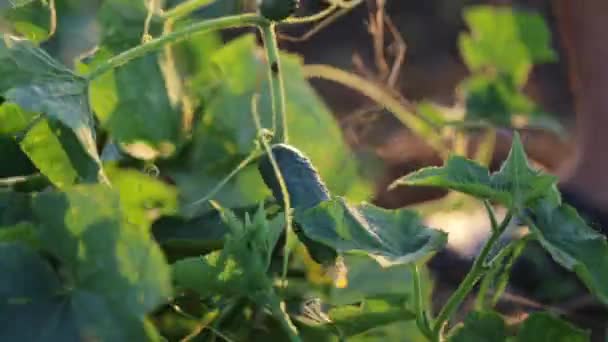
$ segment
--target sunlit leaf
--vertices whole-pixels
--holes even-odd
[[[447,236],[443,232],[425,227],[416,213],[405,209],[395,210],[387,210],[365,203],[354,206],[349,205],[344,199],[339,197],[328,201],[323,202],[317,206],[306,210],[298,210],[295,214],[295,219],[302,228],[305,235],[314,240],[331,247],[341,253],[357,253],[366,254],[373,258],[384,267],[415,262],[426,258],[442,248],[446,242]]]
[[[481,199],[487,199],[498,202],[508,207],[515,208],[523,208],[533,200],[543,197],[551,198],[555,202],[559,202],[559,195],[555,186],[557,178],[534,169],[530,166],[518,134],[515,134],[512,147],[508,157],[503,164],[499,171],[492,174],[484,167],[470,160],[460,156],[451,156],[443,167],[427,167],[394,181],[392,187],[400,185],[431,186],[446,188],[468,194]]]
[[[162,215],[170,215],[176,213],[177,209],[177,190],[173,187],[157,179],[132,169],[120,169],[116,167],[107,167],[107,174],[113,186],[119,193],[120,197],[121,209],[127,216],[129,223],[133,224],[146,228],[150,226],[152,222]]]
[[[463,16],[472,33],[460,35],[459,43],[464,61],[471,70],[476,71],[486,68],[494,68],[498,71],[511,75],[517,84],[522,84],[526,79],[533,64],[552,61],[556,59],[556,54],[551,47],[550,30],[540,15],[528,12],[520,11],[507,7],[476,6],[468,9]]]
[[[176,151],[180,138],[181,112],[171,103],[168,93],[170,89],[162,72],[157,54],[149,54],[99,76],[91,82],[91,105],[103,127],[107,129],[118,144],[129,154],[137,158],[147,160],[168,157]],[[102,37],[99,49],[92,55],[80,61],[78,68],[81,73],[88,73],[101,63],[124,50],[135,46],[141,43],[147,11],[144,1],[113,0],[104,2],[99,12],[99,18],[102,23]],[[149,34],[160,34],[159,27],[154,20]]]
[[[0,94],[5,97],[7,101],[17,104],[26,111],[43,114],[69,128],[82,146],[86,157],[97,167],[97,178],[101,180],[105,179],[102,170],[96,147],[94,136],[93,118],[89,108],[87,96],[87,82],[56,61],[41,49],[33,46],[31,42],[6,35],[0,45],[0,72],[3,76],[0,80]]]

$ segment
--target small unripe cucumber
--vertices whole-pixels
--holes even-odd
[[[284,144],[277,144],[272,146],[272,152],[284,179],[290,199],[291,205],[295,210],[304,210],[316,206],[322,202],[330,199],[330,194],[327,188],[309,159],[301,152],[294,147]],[[304,243],[313,259],[320,264],[333,264],[338,254],[332,249],[307,237],[297,222],[295,222],[295,230],[300,240]],[[273,195],[280,205],[283,205],[283,197],[280,185],[268,155],[264,155],[260,160],[258,166],[259,171],[265,183],[272,190]]]
[[[262,16],[269,20],[276,21],[280,21],[287,18],[294,13],[297,8],[299,4],[299,0],[258,0],[259,9]]]
[[[293,147],[285,144],[277,144],[272,146],[272,152],[285,181],[291,202],[291,206],[295,209],[307,209],[315,206],[322,202],[330,199],[330,195],[327,188],[309,159],[301,152]],[[264,155],[259,162],[259,170],[265,183],[272,191],[274,196],[279,203],[283,205],[283,197],[280,185],[268,155]]]

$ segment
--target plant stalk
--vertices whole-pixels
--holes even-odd
[[[433,331],[434,341],[440,341],[443,329],[446,322],[451,317],[479,280],[487,270],[486,261],[495,244],[506,228],[512,217],[512,212],[510,209],[506,216],[499,226],[492,229],[492,234],[483,247],[480,253],[474,262],[471,269],[457,289],[448,300],[438,315],[433,327]]]
[[[414,287],[414,305],[415,309],[416,321],[417,326],[422,333],[430,340],[432,340],[433,335],[426,316],[423,304],[420,274],[418,265],[414,264],[411,267],[411,271],[413,279]]]
[[[268,64],[268,78],[270,86],[270,91],[272,102],[272,130],[275,134],[277,140],[284,143],[288,143],[288,130],[287,117],[285,109],[285,94],[283,78],[275,31],[275,25],[269,21],[260,25]],[[281,121],[277,125],[277,118]],[[277,130],[278,126],[282,129]]]
[[[268,25],[268,20],[256,14],[240,14],[242,15],[229,16],[198,22],[188,26],[156,38],[127,50],[105,61],[90,72],[87,76],[87,80],[92,80],[111,70],[121,66],[132,60],[143,56],[149,53],[157,50],[168,44],[173,44],[187,39],[196,34],[229,28],[248,26],[261,26]]]
[[[355,90],[382,105],[388,110],[393,113],[398,120],[420,137],[425,138],[429,145],[437,151],[443,156],[447,156],[449,151],[440,135],[433,126],[417,116],[409,110],[397,99],[390,95],[388,91],[383,90],[380,86],[351,73],[339,69],[328,65],[322,65],[304,65],[303,70],[305,75],[310,78],[316,77],[336,82]]]

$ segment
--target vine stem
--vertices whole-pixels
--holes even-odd
[[[256,14],[248,14],[229,16],[198,22],[167,34],[161,36],[127,50],[105,61],[92,70],[87,76],[87,80],[92,80],[111,70],[127,63],[132,60],[143,56],[151,52],[159,49],[168,44],[173,44],[187,39],[196,34],[229,28],[249,26],[258,26],[263,27],[269,25],[268,20]]]
[[[331,66],[318,64],[316,65],[304,65],[303,70],[304,74],[311,79],[315,77],[333,81],[341,84],[357,91],[385,107],[395,115],[397,119],[419,136],[425,138],[432,147],[442,154],[447,154],[448,150],[440,136],[431,125],[411,112],[398,100],[391,96],[378,85],[351,73],[339,69]]]
[[[418,265],[414,263],[411,267],[411,271],[413,279],[414,291],[414,303],[416,319],[416,324],[419,329],[429,340],[432,339],[432,331],[428,323],[428,320],[424,309],[422,297],[421,279]]]
[[[285,288],[287,283],[286,281],[291,242],[294,238],[294,233],[292,225],[291,208],[291,202],[289,193],[282,173],[275,158],[271,148],[266,138],[263,133],[263,129],[258,111],[257,110],[257,102],[260,95],[256,94],[252,97],[251,103],[253,119],[260,139],[265,151],[268,156],[275,174],[280,186],[283,200],[286,236],[284,247],[284,255],[282,267],[282,284]]]
[[[487,270],[486,260],[499,238],[506,228],[512,217],[512,212],[510,209],[506,216],[498,227],[493,227],[491,236],[486,242],[477,258],[475,260],[470,270],[457,289],[448,300],[441,310],[436,319],[433,328],[433,341],[440,341],[443,329],[446,322],[451,317],[479,280]]]
[[[269,66],[268,71],[268,78],[270,86],[272,105],[272,130],[277,136],[278,140],[284,143],[288,143],[289,136],[288,131],[287,117],[285,109],[285,92],[279,53],[275,31],[275,24],[271,22],[265,22],[260,25],[264,45]],[[280,124],[281,130],[277,131],[277,117],[281,120]]]

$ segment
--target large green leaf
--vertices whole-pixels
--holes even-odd
[[[5,34],[0,44],[0,94],[9,102],[17,104],[27,112],[41,113],[52,120],[56,120],[71,130],[83,148],[86,158],[90,159],[97,169],[97,178],[104,178],[96,146],[93,119],[89,107],[87,96],[87,82],[56,61],[45,52],[26,40],[22,40]]]
[[[155,307],[170,294],[169,270],[160,250],[152,240],[148,232],[128,223],[128,213],[121,212],[119,196],[107,187],[99,186],[78,186],[65,193],[41,193],[33,199],[33,210],[41,226],[41,239],[44,243],[43,247],[57,257],[74,277],[75,287],[96,293],[108,300],[111,305],[135,316],[141,316]]]
[[[541,245],[552,255],[553,259],[567,269],[575,272],[585,285],[603,304],[608,304],[608,273],[604,270],[608,270],[608,244],[605,236],[589,227],[577,213],[575,209],[566,204],[557,206],[553,203],[543,200],[537,202],[532,208],[532,219],[534,223],[531,228]]]
[[[162,215],[168,215],[175,214],[177,210],[177,190],[172,186],[152,177],[132,169],[122,169],[112,166],[108,166],[106,170],[113,187],[118,190],[120,197],[121,208],[124,213],[127,213],[129,222],[131,224],[137,225],[145,229],[151,225],[154,221]]]
[[[498,202],[510,208],[522,209],[533,200],[543,197],[551,198],[555,202],[559,202],[559,194],[555,186],[557,178],[534,169],[529,164],[524,149],[518,134],[516,133],[513,140],[513,144],[507,159],[503,164],[499,171],[491,175],[487,169],[471,160],[458,156],[451,156],[443,167],[428,167],[405,176],[395,181],[390,187],[401,185],[426,186],[434,186],[458,191],[482,199],[487,199]]]
[[[13,4],[10,8],[5,9],[0,4],[0,19],[4,19],[4,22],[8,24],[13,33],[37,43],[47,40],[53,31],[53,23],[55,14],[52,10],[48,2],[44,0],[23,0],[19,1],[11,0]]]
[[[472,33],[461,35],[459,43],[463,58],[468,67],[473,71],[477,71],[489,68],[495,68],[498,72],[505,73],[512,76],[516,83],[520,85],[524,83],[533,64],[552,61],[556,59],[556,54],[551,47],[550,30],[540,15],[521,11],[517,11],[507,7],[500,8],[487,6],[477,6],[467,10],[463,16]]]
[[[430,229],[423,225],[420,218],[415,212],[403,209],[397,210],[387,210],[365,203],[355,206],[350,205],[342,198],[338,197],[331,200],[323,202],[317,206],[306,210],[296,210],[295,215],[295,220],[301,227],[306,236],[316,241],[324,244],[342,253],[357,253],[366,254],[373,258],[381,265],[385,267],[414,262],[428,257],[433,253],[441,249],[445,245],[447,238],[446,234],[438,230]]]
[[[152,340],[153,336],[147,332],[142,320],[125,314],[113,307],[97,293],[91,292],[86,289],[74,288],[64,282],[46,261],[30,249],[18,244],[0,243],[0,271],[4,280],[0,286],[0,318],[5,324],[0,325],[0,339],[8,341],[46,341],[55,342],[87,339],[109,341]]]
[[[202,101],[205,105],[203,116],[194,130],[192,153],[190,157],[190,171],[177,170],[173,173],[188,202],[202,197],[225,175],[240,162],[253,149],[257,134],[251,113],[251,99],[254,94],[260,94],[258,109],[264,127],[272,128],[273,124],[266,63],[260,56],[264,52],[257,46],[253,35],[246,35],[230,42],[217,51],[209,51],[213,65],[217,71],[214,80],[208,82]],[[290,144],[298,148],[310,158],[333,193],[359,199],[365,198],[369,193],[369,189],[358,174],[356,162],[344,141],[339,127],[326,107],[311,87],[301,71],[301,60],[293,55],[281,54],[281,62],[284,75]],[[265,198],[269,193],[254,169],[250,167],[246,169],[223,189],[217,196],[217,200],[228,207],[251,205]],[[204,77],[210,79],[209,70],[205,70]],[[281,127],[277,117],[277,131]]]
[[[156,54],[150,54],[131,61],[92,80],[90,94],[92,108],[99,119],[103,127],[107,129],[118,144],[128,153],[137,158],[146,160],[170,156],[179,147],[181,114],[171,101],[168,92],[169,88]],[[102,25],[102,38],[99,49],[94,54],[80,61],[78,68],[80,72],[87,73],[111,57],[125,50],[141,43],[147,11],[144,1],[111,0],[104,2],[99,12],[99,18]],[[158,27],[154,19],[150,34],[159,34]]]
[[[589,333],[577,328],[571,324],[547,313],[538,312],[540,313],[532,313],[524,322],[521,327],[518,335],[516,341],[521,342],[583,342],[590,341]]]
[[[473,341],[478,342],[497,342],[506,341],[506,327],[502,318],[499,314],[492,312],[471,312],[466,318],[462,326],[458,327],[449,339],[450,342],[469,342]]]
[[[15,141],[35,166],[55,185],[60,188],[83,182],[97,182],[99,173],[99,164],[90,158],[79,142],[73,131],[57,120],[26,111],[14,103],[5,103],[0,106],[0,135]]]

